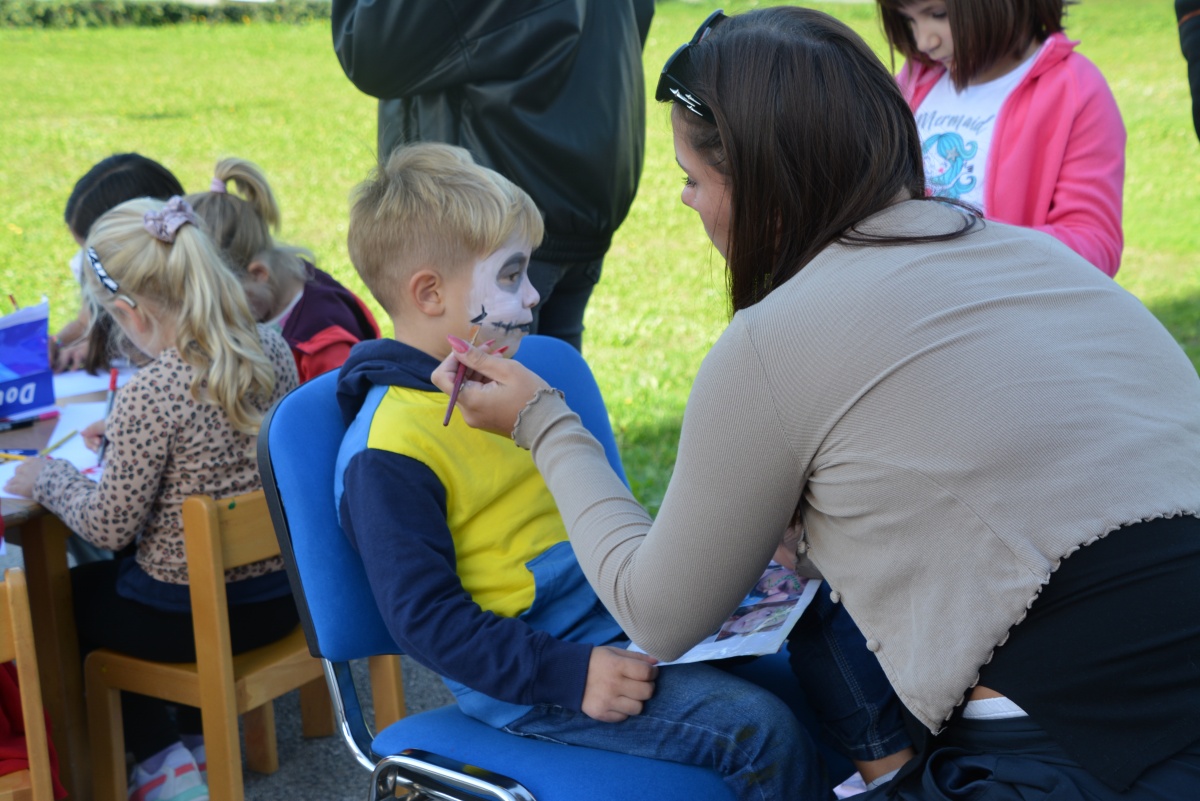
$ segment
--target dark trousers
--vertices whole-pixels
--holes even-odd
[[[81,657],[98,648],[106,648],[138,658],[166,662],[195,662],[196,656],[191,613],[170,613],[120,596],[116,592],[119,559],[88,563],[71,570],[73,596]],[[179,740],[181,734],[202,734],[199,709],[178,706],[172,719],[172,705],[165,701],[131,693],[122,693],[122,708],[127,749],[141,762]],[[299,622],[294,599],[290,596],[254,603],[229,605],[232,652],[237,654],[274,642],[289,634]]]
[[[1110,788],[1070,758],[1030,717],[996,720],[956,720],[934,742],[931,751],[918,773],[855,797],[856,801],[1075,801],[1183,801],[1200,797],[1200,741],[1143,772],[1129,790],[1120,793]]]
[[[528,270],[530,280],[541,296],[540,302],[533,310],[532,333],[559,338],[581,351],[585,309],[592,293],[601,276],[603,259],[588,262],[556,263],[537,260],[531,260]]]

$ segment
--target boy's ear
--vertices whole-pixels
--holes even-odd
[[[417,271],[408,279],[408,299],[416,309],[426,316],[433,317],[440,316],[445,313],[447,300],[447,286],[441,274],[431,269],[425,268]]]

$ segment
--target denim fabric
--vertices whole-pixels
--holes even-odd
[[[581,351],[585,309],[595,286],[600,281],[603,259],[573,263],[555,263],[537,260],[531,260],[528,270],[530,280],[541,296],[539,303],[533,310],[532,333],[553,337],[566,341],[576,349]]]
[[[785,704],[769,692],[712,666],[695,663],[661,668],[653,697],[646,703],[642,713],[615,724],[603,723],[559,706],[540,705],[503,728],[510,733],[568,744],[572,744],[706,767],[716,770],[739,800],[770,801],[833,799],[832,793],[814,743]],[[630,788],[630,797],[637,797],[636,788]]]
[[[851,759],[864,761],[883,758],[913,744],[906,731],[900,703],[874,655],[867,649],[865,639],[843,606],[832,601],[829,584],[824,583],[789,635],[788,646],[791,667],[814,708],[825,734],[838,750]]]
[[[1144,771],[1130,789],[1122,793],[1110,788],[1072,759],[1029,717],[996,720],[957,720],[933,741],[929,754],[909,764],[893,782],[856,797],[856,801],[1177,801],[1197,798],[1200,793],[1200,742]]]

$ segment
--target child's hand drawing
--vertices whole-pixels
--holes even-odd
[[[106,427],[106,420],[101,419],[85,427],[81,432],[85,444],[88,449],[94,452],[98,451],[103,440]]]
[[[593,647],[590,658],[582,705],[583,712],[593,719],[603,722],[616,723],[641,713],[644,702],[653,695],[658,669],[655,659],[648,655],[608,646]]]

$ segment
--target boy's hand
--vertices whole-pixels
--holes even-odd
[[[794,571],[797,566],[797,547],[800,542],[803,531],[803,521],[794,520],[785,531],[781,541],[777,548],[773,558],[777,563]]]
[[[620,722],[632,715],[640,714],[645,701],[653,695],[654,683],[658,670],[655,659],[648,655],[608,646],[593,647],[590,658],[582,707],[583,712],[595,720],[610,723]]]

